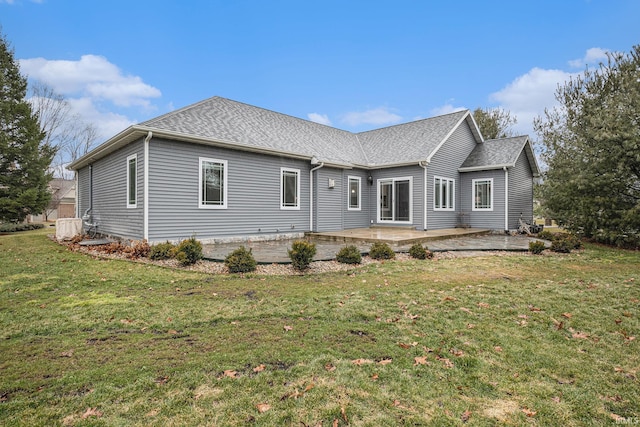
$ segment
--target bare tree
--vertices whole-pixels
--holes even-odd
[[[68,179],[73,178],[73,172],[66,170],[66,165],[87,153],[93,146],[97,139],[98,133],[96,128],[93,124],[85,122],[78,114],[73,112],[69,103],[64,97],[45,84],[39,81],[35,81],[30,86],[30,96],[29,100],[35,113],[38,114],[42,130],[46,133],[45,142],[51,146],[57,147],[57,153],[52,162],[51,168],[55,176]]]

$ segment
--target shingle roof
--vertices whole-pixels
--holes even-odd
[[[475,170],[492,169],[504,167],[513,167],[524,149],[526,154],[534,175],[539,174],[539,169],[531,148],[528,136],[519,136],[515,137],[487,140],[482,143],[477,145],[458,170]]]
[[[191,136],[256,148],[261,148],[311,157],[315,156],[322,161],[343,164],[367,164],[366,158],[356,135],[346,131],[220,97],[214,97],[145,122],[139,125],[150,128],[169,131]]]
[[[469,111],[460,111],[440,116],[365,132],[359,133],[358,137],[367,155],[370,166],[390,164],[398,164],[410,162],[417,162],[429,158],[444,140],[455,128],[458,123],[467,115]]]

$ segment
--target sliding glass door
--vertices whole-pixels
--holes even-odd
[[[378,214],[378,222],[403,223],[412,223],[412,177],[406,178],[395,178],[380,180],[378,182],[378,193],[379,197]]]

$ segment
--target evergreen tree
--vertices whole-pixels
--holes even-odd
[[[23,221],[28,214],[40,214],[47,206],[51,196],[47,186],[52,177],[49,168],[56,150],[43,142],[45,134],[41,130],[37,115],[34,114],[30,105],[26,100],[27,80],[21,75],[12,50],[4,35],[0,34],[0,221]]]
[[[538,118],[534,124],[542,140],[545,149],[544,158],[549,168],[542,187],[543,202],[546,208],[561,225],[602,241],[623,246],[640,246],[640,44],[628,54],[609,54],[608,62],[593,70],[587,69],[583,74],[559,87],[555,95],[561,107],[545,111],[545,119]]]

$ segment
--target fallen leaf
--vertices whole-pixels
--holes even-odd
[[[501,346],[495,346],[494,349],[497,352],[502,352],[503,350]]]
[[[72,348],[71,350],[65,351],[60,354],[61,357],[72,357],[74,352],[74,351]]]
[[[234,378],[238,378],[238,372],[234,370],[226,370],[222,373],[225,377]]]
[[[175,330],[173,329],[169,329],[171,330],[168,330],[168,334],[175,335],[179,333]]]
[[[426,365],[430,362],[427,361],[427,356],[421,356],[417,357],[414,357],[414,366],[421,365]]]
[[[303,393],[305,393],[309,391],[315,387],[315,384],[314,383],[310,383],[310,384],[306,386]]]
[[[541,308],[536,307],[532,305],[529,305],[529,310],[533,312],[538,312],[542,311]]]
[[[271,406],[267,403],[260,403],[256,405],[255,405],[259,413],[263,413],[271,409]]]
[[[470,323],[466,325],[467,329],[472,329],[476,327],[476,326],[477,325],[473,324]]]
[[[471,411],[467,410],[461,415],[461,421],[464,423],[466,423],[469,419],[471,416]]]
[[[450,353],[457,357],[460,357],[464,355],[464,352],[462,350],[456,349],[455,348],[450,350]]]
[[[522,409],[522,412],[528,417],[533,417],[535,416],[537,412],[529,409],[525,407],[525,408]]]
[[[562,314],[562,316],[568,319],[572,318],[572,314],[568,312],[566,312]]]
[[[583,332],[576,332],[572,334],[573,339],[574,338],[581,339],[588,339],[589,337],[589,335]]]
[[[125,319],[121,319],[120,322],[124,324],[129,324],[133,323],[133,320],[126,318]]]
[[[461,310],[470,314],[472,314],[472,311],[469,309],[464,307],[460,307],[460,311]]]
[[[404,349],[407,349],[411,348],[411,345],[403,343],[398,343],[398,347],[399,346]]]
[[[518,315],[518,318],[524,319],[528,319],[529,317],[529,316],[525,314],[522,314]]]
[[[86,419],[93,416],[98,418],[102,417],[103,413],[95,408],[88,407],[81,417],[82,419]]]
[[[623,320],[618,318],[614,320],[616,324],[620,324],[622,321]]]
[[[164,384],[168,381],[169,377],[167,376],[162,376],[158,377],[153,381],[157,384]]]
[[[333,424],[332,422],[332,427],[338,427],[339,425],[339,421],[338,419],[334,419]]]
[[[325,366],[325,370],[329,371],[327,372],[332,372],[336,370],[336,367],[330,363],[327,363]]]
[[[285,331],[290,331],[294,328],[291,326],[285,325],[284,328]]]
[[[550,399],[555,403],[560,403],[561,401],[561,400],[560,396],[555,396]]]
[[[376,380],[378,380],[379,376],[377,373],[375,374],[373,374],[371,378],[375,381]]]
[[[625,418],[614,413],[610,413],[609,415],[613,420],[617,422],[621,422],[625,420]]]
[[[391,363],[392,363],[392,359],[384,359],[380,361],[377,363],[380,365],[387,365]]]
[[[348,424],[349,422],[347,417],[346,412],[344,407],[341,407],[341,414],[344,421]]]
[[[484,308],[488,308],[491,306],[488,303],[480,302],[476,305],[479,307]]]
[[[450,369],[454,367],[454,365],[448,358],[444,358],[438,357],[437,359],[443,363],[445,367],[445,368]]]
[[[352,361],[352,363],[359,366],[365,364],[370,364],[375,363],[371,360],[367,359],[360,358],[362,359],[356,359]]]
[[[266,367],[264,364],[262,364],[258,366],[254,368],[253,367],[253,372],[258,373],[264,371]]]

